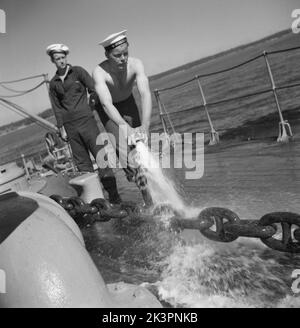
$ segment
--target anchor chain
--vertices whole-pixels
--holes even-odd
[[[112,205],[107,200],[100,198],[95,199],[88,205],[78,197],[62,197],[58,195],[52,195],[51,198],[64,208],[80,227],[93,223],[97,221],[106,222],[113,218],[117,219],[121,219],[129,216],[133,218],[145,219],[149,219],[158,215],[165,211],[170,211],[174,214],[170,221],[171,228],[177,231],[188,229],[198,230],[208,239],[219,242],[230,242],[234,241],[240,237],[259,238],[265,245],[275,250],[283,252],[300,253],[300,215],[295,213],[287,212],[275,212],[266,214],[259,220],[241,220],[238,215],[229,209],[218,207],[213,207],[207,208],[201,211],[196,219],[184,219],[180,218],[180,213],[176,213],[170,206],[164,204],[154,208],[152,212],[147,212],[141,207],[132,202],[124,202],[119,205]]]
[[[219,242],[230,242],[235,240],[240,237],[259,238],[264,244],[273,249],[283,252],[300,253],[300,215],[289,212],[277,212],[266,214],[259,220],[241,220],[236,213],[224,208],[212,207],[204,209],[198,216],[197,219],[181,219],[176,217],[172,218],[172,225],[181,230],[186,229],[195,229],[200,231],[206,238]],[[281,225],[281,231],[278,231],[278,225]],[[292,225],[298,227],[293,230]],[[210,229],[215,225],[215,229]]]
[[[282,232],[281,236],[281,240],[272,237],[271,235],[269,238],[261,239],[263,243],[272,248],[276,249],[280,251],[295,253],[300,253],[300,215],[298,214],[286,212],[275,212],[264,215],[259,221],[260,225],[265,226],[278,223],[281,225]],[[292,225],[296,225],[298,228],[292,231]],[[295,239],[296,241],[292,240]]]
[[[108,221],[113,218],[121,219],[128,216],[128,212],[120,207],[116,207],[111,204],[106,200],[101,198],[94,199],[90,204],[86,204],[80,197],[64,197],[57,195],[52,195],[49,197],[55,201],[64,208],[79,226],[81,227],[92,224],[97,221],[104,222]]]

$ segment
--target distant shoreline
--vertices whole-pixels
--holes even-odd
[[[7,124],[3,126],[0,126],[0,136],[5,135],[10,133],[24,128],[37,123],[31,118],[29,117],[24,119]],[[50,115],[49,117],[49,111],[53,112],[52,111],[52,109],[47,109],[44,111],[37,115],[48,120],[52,120],[54,117],[54,115]]]
[[[196,66],[200,64],[208,62],[208,61],[216,59],[228,54],[247,48],[266,41],[271,40],[275,38],[279,38],[285,35],[290,33],[290,29],[287,29],[270,35],[252,42],[228,49],[206,57],[187,63],[180,66],[175,67],[163,72],[150,76],[149,79],[150,81],[154,81],[157,79],[181,70],[187,69],[191,67]]]
[[[31,125],[36,124],[35,122],[32,122],[28,124],[22,124],[21,126],[17,126],[6,131],[2,131],[2,127],[0,127],[0,136],[7,135],[9,134],[25,128]],[[17,121],[16,124],[19,122],[23,121],[21,120],[22,121]],[[12,122],[11,124],[13,124]]]
[[[30,125],[30,124],[28,125],[24,125],[16,127],[6,131],[2,131],[1,128],[0,126],[0,136],[6,135],[14,132],[21,129],[25,128]],[[32,124],[34,124],[33,122]]]
[[[223,51],[200,59],[195,61],[190,62],[180,66],[175,67],[166,71],[153,75],[149,77],[149,81],[153,82],[161,78],[182,70],[185,70],[193,67],[222,57],[233,53],[253,46],[264,42],[278,38],[291,33],[290,28],[265,37],[258,40]],[[26,118],[21,120],[17,121],[1,126],[0,127],[0,136],[7,134],[26,127],[34,123],[31,118]],[[48,114],[52,112],[52,108],[45,110],[38,115],[44,118],[49,119],[55,117]]]

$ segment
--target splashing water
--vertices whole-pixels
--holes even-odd
[[[285,273],[274,259],[261,259],[261,250],[249,248],[241,243],[238,248],[232,245],[228,247],[219,249],[205,242],[195,245],[175,245],[173,251],[164,261],[165,265],[159,282],[155,283],[160,298],[175,307],[215,307],[219,308],[230,307],[300,307],[300,299],[290,293],[289,282]]]
[[[155,206],[165,203],[170,204],[175,211],[179,212],[182,217],[195,217],[199,213],[200,209],[193,207],[188,207],[178,193],[173,183],[163,172],[159,164],[159,162],[151,152],[147,146],[142,142],[137,142],[136,149],[136,156],[135,160],[137,164],[146,169],[145,172],[148,182],[148,187],[152,197]]]
[[[213,242],[205,238],[197,231],[186,230],[179,234],[169,230],[166,224],[163,228],[166,213],[161,213],[159,221],[149,220],[136,226],[131,222],[116,222],[114,234],[118,232],[127,241],[117,258],[117,262],[121,267],[122,274],[127,274],[127,279],[135,279],[133,283],[139,283],[150,289],[160,300],[172,307],[219,307],[300,307],[300,298],[293,294],[291,290],[291,272],[300,265],[300,257],[282,254],[265,248],[258,240],[245,239],[224,245]],[[136,148],[136,162],[145,169],[149,188],[155,205],[169,204],[184,217],[195,217],[201,209],[197,208],[189,208],[177,191],[172,181],[166,177],[157,160],[144,143],[138,142]],[[189,234],[195,233],[193,241]]]

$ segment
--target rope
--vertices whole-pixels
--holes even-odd
[[[291,84],[278,87],[276,87],[277,90],[281,90],[289,88],[291,88],[295,87],[300,86],[300,83],[294,83],[296,84]]]
[[[204,107],[204,105],[198,105],[200,106],[196,106],[184,109],[178,110],[174,112],[170,112],[169,115],[172,115],[184,112],[189,111],[195,110],[201,107]],[[161,115],[166,115],[165,113],[161,113]],[[209,105],[208,103],[207,105]]]
[[[299,45],[298,47],[294,47],[285,49],[278,50],[267,52],[265,53],[269,55],[270,54],[275,54],[282,53],[286,52],[300,49]]]
[[[200,75],[199,75],[195,78],[200,78],[207,77],[218,74],[230,71],[231,70],[238,68],[258,59],[261,57],[263,57],[263,54],[261,54],[246,61],[241,63],[225,69],[209,73]]]
[[[19,82],[27,80],[36,78],[41,77],[45,77],[46,74],[39,74],[41,75],[37,75],[29,77],[19,79],[15,80],[7,81],[1,81],[0,84],[7,84]]]
[[[272,91],[272,89],[267,89],[269,90],[264,90],[249,94],[244,95],[237,97],[233,97],[225,99],[211,103],[206,104],[209,106],[211,106],[218,105],[226,102],[230,102],[230,101],[242,99],[247,98],[253,96],[264,94]]]
[[[186,81],[179,84],[168,87],[162,89],[158,89],[159,92],[164,91],[172,89],[183,85],[193,81],[199,78],[202,78],[211,76],[227,72],[234,69],[238,68],[258,59],[259,58],[265,56],[262,54],[259,55],[250,59],[246,61],[230,67],[222,70],[216,71],[210,73],[198,75],[192,79]]]
[[[162,91],[172,90],[171,89],[179,87],[189,83],[197,79],[198,78],[194,77],[192,79],[185,81],[176,85],[175,85],[168,87],[160,89],[158,89],[156,90],[161,92]]]
[[[299,45],[298,47],[295,47],[267,52],[265,51],[261,54],[249,59],[248,60],[238,64],[225,69],[220,70],[205,74],[197,75],[192,79],[187,80],[175,85],[168,87],[160,89],[156,89],[155,92],[156,93],[173,89],[182,86],[195,80],[198,80],[198,84],[200,81],[198,79],[211,76],[218,74],[224,73],[240,67],[250,63],[264,56],[267,61],[267,55],[277,54],[300,49]],[[210,103],[207,103],[206,106],[213,106],[218,105],[237,100],[239,100],[255,96],[261,95],[272,92],[275,92],[275,90],[281,90],[294,87],[300,86],[300,83],[293,83],[295,84],[290,84],[277,87],[274,86],[272,89],[267,89],[255,92],[250,93],[235,97],[231,97],[226,99],[224,99]],[[184,112],[194,110],[203,107],[207,108],[204,105],[196,106],[190,108],[178,110],[169,114],[167,111],[163,102],[161,102],[164,113],[160,113],[162,122],[165,124],[164,116],[166,115],[170,125],[175,134],[175,129],[171,119],[170,115],[174,114],[178,114]],[[209,116],[208,119],[210,121]],[[200,89],[201,92],[201,86]]]
[[[225,99],[215,102],[205,104],[208,106],[212,106],[235,100],[237,100],[263,94],[270,92],[272,92],[272,89],[267,89],[269,90],[264,90],[257,92],[240,96],[238,97],[234,97]],[[198,105],[200,106],[195,106],[190,108],[179,110],[175,112],[170,113],[172,116],[172,114],[176,114],[188,111],[194,110],[198,108],[204,107],[204,105]],[[163,113],[162,113],[162,115],[168,115]],[[278,87],[277,89],[279,89]]]
[[[259,95],[265,94],[274,91],[271,89],[266,89],[268,90],[264,90],[253,93],[246,94],[238,97],[234,97],[221,100],[216,102],[208,103],[205,105],[210,106],[218,105],[220,104],[236,100],[238,100],[254,96]],[[204,107],[204,105],[202,105],[191,107],[189,108],[176,111],[177,112],[167,113],[167,112],[165,108],[164,103],[163,106],[166,113],[161,113],[161,115],[168,115],[168,119],[170,120],[169,115],[172,115],[188,111],[191,111],[197,109],[201,107]],[[276,90],[281,90],[300,86],[300,83],[296,83],[294,84],[290,84],[282,86],[276,87]]]
[[[193,78],[180,83],[172,86],[160,89],[157,89],[157,91],[165,91],[182,86],[195,80],[199,78],[209,77],[217,74],[224,73],[229,71],[240,67],[250,63],[264,56],[264,54],[260,54],[248,60],[238,64],[222,70],[216,71],[210,73],[198,75],[197,76]],[[294,47],[285,49],[278,50],[267,52],[264,53],[270,55],[275,54],[282,53],[286,52],[300,49],[299,45],[298,47]]]
[[[12,92],[19,93],[23,93],[27,91],[28,90],[17,90],[13,89],[1,84],[0,82],[0,86],[5,89]]]
[[[0,95],[1,98],[10,98],[22,96],[35,90],[41,86],[45,83],[47,82],[43,81],[36,86],[30,89],[18,94],[14,95]]]

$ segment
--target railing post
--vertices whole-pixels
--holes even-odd
[[[197,74],[196,78],[197,82],[201,95],[204,107],[207,117],[210,127],[210,138],[209,145],[214,145],[219,143],[219,133],[215,130],[211,119],[208,110],[208,108],[205,96],[201,85],[199,76]]]
[[[76,172],[78,172],[77,168],[74,162],[73,157],[72,150],[69,142],[66,142],[67,147],[68,151],[68,160],[71,165],[71,169],[73,173]]]
[[[163,116],[164,115],[162,106],[159,95],[159,91],[156,89],[154,92],[157,103],[159,108],[159,112],[160,118],[164,131],[167,137],[169,135],[167,127],[165,122]]]
[[[31,178],[31,177],[28,170],[27,165],[24,154],[22,152],[21,156],[22,160],[26,175],[27,180],[30,180]]]
[[[271,84],[274,97],[278,111],[280,119],[279,126],[279,134],[277,140],[277,142],[288,142],[291,137],[293,136],[290,125],[287,120],[284,120],[281,110],[276,90],[276,87],[274,79],[270,65],[268,60],[267,53],[265,50],[263,53],[267,68]]]

